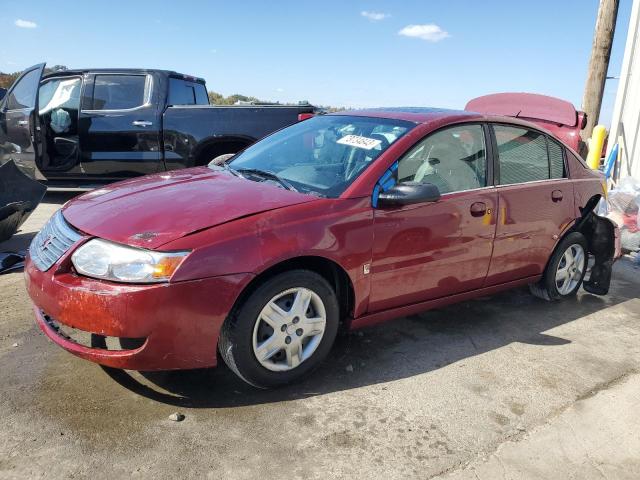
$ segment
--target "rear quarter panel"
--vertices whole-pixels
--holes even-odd
[[[595,196],[604,194],[603,186],[605,181],[604,176],[601,172],[592,170],[580,161],[573,152],[567,151],[567,164],[569,169],[569,173],[574,185],[575,218],[578,218],[582,215],[580,209],[585,206],[589,199]]]

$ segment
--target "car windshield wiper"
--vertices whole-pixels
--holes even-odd
[[[291,183],[274,173],[269,171],[253,168],[240,168],[235,171],[241,174],[250,174],[277,181],[279,183],[284,187],[289,190],[293,191],[298,192],[298,191]]]
[[[239,172],[232,168],[231,168],[227,162],[225,162],[220,165],[219,166],[223,168],[227,171],[238,177],[242,177],[242,176]]]

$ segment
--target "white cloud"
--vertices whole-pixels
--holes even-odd
[[[28,28],[32,29],[37,27],[36,23],[32,21],[20,19],[16,19],[14,23],[16,27],[23,28]]]
[[[431,42],[438,42],[447,38],[451,35],[436,24],[424,24],[422,25],[408,25],[398,32],[399,35],[422,39]]]
[[[284,92],[284,89],[282,88],[276,88],[276,91],[282,93],[280,92]]]
[[[361,11],[361,15],[371,21],[380,21],[385,19],[386,18],[390,17],[390,15],[385,13],[378,12],[372,11]]]

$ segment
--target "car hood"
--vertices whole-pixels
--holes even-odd
[[[152,249],[191,233],[265,211],[317,200],[317,197],[286,190],[269,183],[258,183],[221,171],[217,172],[205,167],[163,173],[121,182],[83,194],[65,205],[63,214],[67,221],[76,228],[90,235],[120,243]]]

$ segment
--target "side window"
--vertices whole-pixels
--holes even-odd
[[[17,83],[7,98],[7,109],[11,110],[16,109],[35,108],[35,98],[38,90],[40,78],[40,70],[36,69],[29,72]]]
[[[565,173],[564,150],[562,146],[552,139],[548,138],[548,147],[550,166],[550,177],[553,179],[562,178],[566,177]]]
[[[196,103],[195,94],[193,86],[182,79],[174,78],[170,78],[169,83],[169,94],[168,105],[192,105]]]
[[[196,100],[196,104],[201,105],[207,105],[209,104],[209,100],[206,88],[203,84],[197,83],[195,86]]]
[[[493,126],[497,143],[499,162],[499,184],[506,185],[549,179],[549,163],[545,136],[537,132],[523,128],[499,125]]]
[[[70,110],[78,110],[80,105],[81,78],[75,77],[69,77],[67,78],[58,78],[47,80],[41,84],[39,92],[39,114],[42,115],[59,108]]]
[[[205,86],[199,83],[194,83],[186,81],[182,79],[174,78],[170,78],[169,83],[169,94],[168,105],[209,105],[208,97]]]
[[[428,136],[409,151],[398,163],[398,183],[409,181],[431,183],[437,186],[441,193],[445,193],[486,187],[486,170],[487,160],[484,133],[481,125],[473,124],[446,128]]]
[[[144,105],[147,79],[146,75],[95,75],[92,110],[119,110],[135,108]]]

